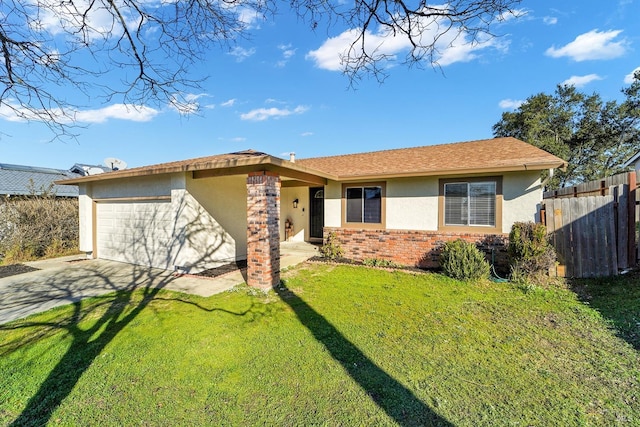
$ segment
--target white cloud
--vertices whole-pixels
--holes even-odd
[[[110,119],[116,119],[133,121],[138,122],[147,122],[153,119],[159,112],[158,110],[148,107],[142,106],[129,106],[122,104],[116,104],[99,109],[93,110],[78,111],[75,114],[76,121],[84,123],[102,123]]]
[[[297,49],[293,49],[291,44],[287,44],[289,45],[279,45],[278,47],[282,52],[284,60],[285,59],[289,59],[293,56],[294,56]]]
[[[189,114],[197,112],[200,108],[199,98],[200,99],[204,97],[209,97],[209,95],[205,93],[196,94],[188,93],[175,93],[170,101],[170,106],[180,113],[183,114]],[[216,107],[211,105],[207,105],[204,107],[210,109]]]
[[[237,46],[236,46],[229,52],[229,56],[230,54],[236,58],[236,62],[241,62],[255,54],[256,50],[255,48],[245,49],[241,47]]]
[[[259,29],[259,22],[263,21],[264,19],[263,15],[257,11],[249,8],[242,8],[238,10],[238,20],[243,24],[246,29]]]
[[[565,57],[569,57],[575,61],[614,59],[621,56],[626,52],[626,40],[613,41],[623,30],[613,30],[601,32],[597,30],[593,30],[577,36],[575,40],[560,48],[550,47],[545,53],[549,56],[556,58]]]
[[[65,115],[62,110],[56,109],[45,111],[29,111],[16,104],[11,104],[3,103],[0,107],[0,117],[8,121],[15,122],[21,122],[29,120],[38,121],[43,121],[49,119],[52,115],[61,123],[67,124],[73,123],[84,124],[103,123],[110,119],[126,120],[137,122],[146,122],[150,121],[159,114],[159,111],[153,108],[144,106],[133,106],[121,104],[115,104],[98,109],[94,109],[79,111],[67,111]]]
[[[234,98],[235,99],[230,99],[220,104],[223,107],[231,107],[235,104],[237,100]]]
[[[241,114],[241,120],[258,121],[263,121],[272,118],[279,118],[288,116],[293,115],[301,114],[307,111],[309,107],[303,106],[298,106],[292,110],[285,108],[261,108],[252,110],[246,113]]]
[[[499,107],[503,109],[516,109],[520,107],[524,102],[523,100],[504,99],[499,102]]]
[[[312,136],[313,134],[313,132],[304,132],[300,134],[300,136],[305,137]]]
[[[291,44],[287,44],[287,45],[282,44],[278,46],[278,48],[282,53],[282,59],[276,62],[276,66],[279,67],[283,67],[288,63],[289,59],[293,57],[295,54],[297,49],[293,49]]]
[[[589,74],[582,76],[572,76],[568,79],[562,82],[561,85],[573,86],[577,88],[580,88],[584,86],[593,81],[602,80],[602,77],[596,74]]]
[[[120,23],[109,8],[95,6],[91,0],[76,0],[72,2],[65,2],[57,0],[27,0],[33,7],[37,7],[38,15],[29,21],[30,26],[37,31],[44,31],[54,35],[59,35],[65,32],[85,36],[89,40],[122,36],[122,30]],[[116,4],[128,28],[137,28],[140,20],[139,14],[123,3],[116,0]]]
[[[503,22],[524,17],[528,15],[529,15],[529,11],[526,9],[513,9],[515,10],[508,11],[497,16],[497,20]]]
[[[439,18],[424,19],[415,31],[423,31],[415,34],[415,39],[423,45],[435,44],[434,59],[440,66],[446,66],[458,62],[468,62],[478,57],[477,52],[490,47],[498,49],[505,49],[508,43],[489,37],[480,37],[475,41],[466,33],[458,28],[452,28],[444,34],[439,34],[439,29],[448,24]],[[334,71],[343,71],[345,63],[361,55],[363,51],[362,45],[351,46],[360,34],[358,29],[349,29],[337,36],[329,38],[317,49],[308,52],[305,58],[313,61],[318,68]],[[369,31],[365,32],[365,41],[364,52],[373,57],[385,57],[390,60],[394,60],[397,55],[410,52],[411,45],[407,37],[388,29],[380,29],[376,32]],[[417,55],[429,53],[424,51],[416,51]],[[505,15],[504,20],[511,19]],[[354,51],[348,52],[351,47]]]
[[[553,25],[557,24],[558,20],[558,18],[549,16],[545,16],[543,19],[543,23],[547,25]]]
[[[637,67],[630,73],[625,76],[624,81],[625,84],[632,84],[634,80],[634,73],[639,72],[640,72],[640,67]]]
[[[465,36],[463,43],[455,43],[441,50],[441,54],[437,61],[440,66],[445,66],[453,64],[457,62],[469,62],[479,57],[477,53],[481,50],[491,47],[500,50],[506,50],[509,42],[504,40],[492,39],[487,38],[476,43],[469,42]]]
[[[233,137],[235,138],[231,138],[231,142],[242,142],[246,141],[246,138],[244,137]]]

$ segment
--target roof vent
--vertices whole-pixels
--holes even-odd
[[[295,152],[290,152],[292,153],[289,153],[290,158],[289,161],[293,163],[295,163]]]

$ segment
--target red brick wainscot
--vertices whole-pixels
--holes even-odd
[[[495,259],[496,270],[503,273],[508,271],[508,264],[506,248],[508,241],[508,235],[504,234],[461,233],[411,230],[380,230],[325,227],[323,233],[325,242],[329,233],[334,233],[340,245],[344,251],[344,257],[352,260],[363,261],[367,259],[380,259],[392,261],[401,265],[425,268],[438,268],[441,249],[442,245],[446,242],[459,239],[474,243],[485,253],[489,262]]]

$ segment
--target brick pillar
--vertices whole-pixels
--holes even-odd
[[[247,180],[247,280],[248,285],[266,290],[270,289],[280,282],[280,240],[279,231],[280,209],[280,193],[281,183],[279,175],[271,172],[262,171],[249,173]]]

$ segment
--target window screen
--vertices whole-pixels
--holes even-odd
[[[346,189],[346,222],[374,223],[382,223],[382,214],[381,210],[382,204],[382,191],[381,187],[350,187]]]
[[[445,225],[474,226],[495,226],[496,190],[496,182],[473,182],[471,183],[448,183],[444,185],[445,207]]]

